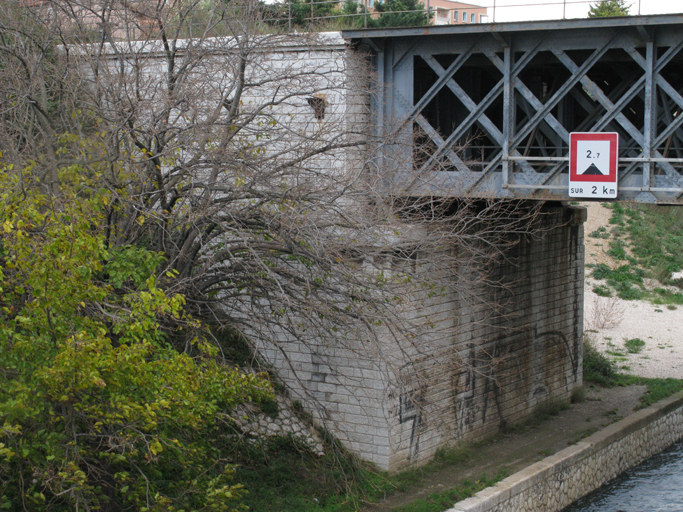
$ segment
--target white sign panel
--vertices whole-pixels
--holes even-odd
[[[617,198],[618,169],[618,133],[587,133],[575,132],[570,134],[570,161],[569,184],[569,196],[581,198]]]

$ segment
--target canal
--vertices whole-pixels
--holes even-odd
[[[639,465],[632,468],[562,511],[567,512],[678,512],[683,511],[683,442],[678,442],[663,452],[648,459]]]

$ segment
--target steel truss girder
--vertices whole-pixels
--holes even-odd
[[[683,204],[683,76],[671,71],[683,63],[683,17],[632,17],[624,28],[613,20],[592,24],[582,19],[553,24],[551,31],[540,24],[482,24],[479,31],[440,30],[421,37],[396,29],[374,39],[371,31],[363,31],[357,42],[369,41],[376,50],[374,60],[381,89],[373,99],[376,135],[394,135],[394,143],[383,153],[383,164],[398,167],[397,180],[414,171],[414,133],[420,133],[433,149],[418,165],[420,178],[414,188],[405,193],[481,197],[505,197],[564,200],[568,198],[568,140],[570,131],[617,131],[620,135],[620,179],[618,200]],[[564,77],[564,83],[547,83],[547,74]],[[481,76],[482,86],[477,90],[475,76]],[[470,154],[476,149],[482,155],[475,160]],[[472,143],[462,148],[464,139]]]

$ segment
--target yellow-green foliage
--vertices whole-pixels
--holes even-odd
[[[270,385],[261,378],[222,365],[207,343],[195,338],[186,354],[172,348],[162,325],[193,326],[193,320],[183,315],[183,296],[165,294],[156,281],[174,277],[154,275],[164,256],[136,247],[108,248],[101,230],[103,206],[111,201],[107,193],[87,184],[84,171],[75,166],[61,172],[59,194],[49,196],[39,192],[40,186],[10,168],[0,169],[0,510],[64,511],[79,510],[234,510],[243,491],[232,479],[234,470],[224,456],[229,440],[229,413],[236,404],[270,397]]]

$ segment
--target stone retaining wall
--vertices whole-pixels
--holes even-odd
[[[458,503],[446,512],[543,512],[560,511],[578,499],[599,487],[627,469],[660,452],[683,437],[683,391],[655,405],[640,411],[591,436],[585,440],[539,462],[482,491],[473,497]]]

